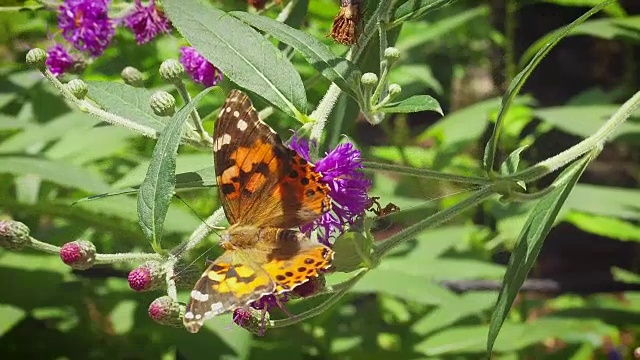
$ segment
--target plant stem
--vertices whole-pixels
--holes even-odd
[[[429,178],[444,180],[461,183],[484,185],[488,185],[494,183],[495,181],[491,179],[472,176],[463,176],[443,173],[436,171],[429,170],[397,165],[380,163],[367,161],[362,161],[366,171],[367,170],[377,170],[388,171],[416,177]]]
[[[152,138],[157,138],[158,134],[153,128],[138,124],[130,120],[108,112],[96,107],[86,100],[80,100],[67,89],[46,67],[42,72],[49,82],[60,92],[63,97],[75,105],[80,111],[96,116],[105,121],[111,124],[125,127],[141,134],[144,136]]]
[[[322,313],[339,301],[367,272],[367,270],[362,270],[352,278],[342,283],[335,286],[336,287],[341,287],[338,291],[334,292],[329,298],[319,305],[313,308],[295,316],[283,319],[269,321],[267,327],[270,328],[277,328],[289,326],[306,320]]]
[[[40,241],[32,237],[28,237],[30,238],[30,243],[29,241],[28,246],[35,249],[46,253],[53,254],[59,254],[60,252],[60,247],[43,242]]]
[[[440,211],[397,233],[388,238],[374,248],[372,258],[375,264],[391,250],[403,242],[414,237],[418,233],[428,228],[433,227],[451,219],[460,213],[482,202],[494,194],[493,186],[485,186],[468,198],[447,209]]]
[[[187,241],[183,245],[179,245],[171,251],[172,255],[179,257],[183,254],[191,250],[215,228],[217,224],[221,223],[225,217],[224,213],[223,208],[218,208],[214,213],[205,220],[191,235]]]
[[[164,258],[160,255],[155,253],[118,253],[114,254],[95,254],[95,264],[110,264],[128,261],[135,261],[139,262],[151,260],[162,261]]]
[[[540,162],[533,166],[522,171],[500,177],[501,180],[521,180],[527,183],[538,179],[553,172],[596,147],[602,146],[613,133],[640,105],[640,91],[638,91],[620,107],[602,127],[592,135],[579,143],[557,155]]]
[[[194,108],[190,115],[192,121],[195,128],[201,139],[212,145],[213,144],[213,140],[205,130],[203,127],[201,118],[197,110]],[[182,98],[185,103],[185,105],[191,102],[191,97],[185,86],[183,81],[180,79],[178,79],[173,82],[179,94]]]

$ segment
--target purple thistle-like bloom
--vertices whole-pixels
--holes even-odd
[[[108,15],[108,6],[109,0],[65,0],[59,8],[58,20],[58,24],[64,38],[71,43],[79,50],[86,51],[93,56],[99,56],[106,48],[109,44],[114,34],[114,26],[112,21]]]
[[[180,52],[181,52],[180,63],[184,66],[187,73],[191,76],[193,80],[208,87],[213,86],[223,79],[222,72],[218,69],[192,47],[181,47]]]
[[[56,44],[48,49],[47,52],[46,66],[57,78],[66,72],[75,65],[78,59],[70,54],[62,45]]]
[[[169,22],[162,11],[157,8],[154,0],[150,0],[148,6],[146,7],[142,5],[140,0],[136,0],[134,9],[124,18],[124,24],[134,33],[137,44],[143,44],[152,40],[160,32],[169,33],[171,29],[170,28]]]
[[[364,213],[372,202],[366,193],[372,184],[364,175],[362,171],[363,165],[360,151],[350,143],[344,143],[327,153],[325,157],[315,162],[315,170],[323,175],[321,181],[329,186],[330,190],[329,196],[332,201],[332,211],[326,213],[315,222],[301,226],[301,230],[307,233],[317,227],[320,231],[319,240],[328,245],[329,239],[333,237],[335,232],[342,233],[346,224],[352,224],[358,216]],[[309,142],[298,138],[294,135],[291,140],[289,146],[309,162]]]

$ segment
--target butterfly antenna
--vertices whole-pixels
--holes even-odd
[[[208,225],[204,219],[178,194],[174,194],[176,198],[178,198],[183,204],[189,208],[194,215],[200,219],[202,223],[206,226],[214,233],[219,237],[221,237],[221,235],[215,230],[224,230],[224,228],[222,227],[216,227]]]

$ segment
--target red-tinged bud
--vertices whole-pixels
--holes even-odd
[[[60,250],[60,256],[63,262],[73,268],[79,270],[85,270],[91,267],[95,261],[96,247],[90,242],[82,240],[79,240],[70,242],[63,245]]]
[[[149,316],[158,324],[176,327],[182,327],[183,325],[182,319],[184,315],[186,306],[175,301],[170,297],[165,295],[154,300],[149,306],[148,311]]]
[[[155,290],[162,287],[164,283],[164,274],[161,270],[161,265],[156,261],[148,261],[129,272],[128,279],[129,286],[134,290],[140,292]]]

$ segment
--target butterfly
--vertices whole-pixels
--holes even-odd
[[[247,95],[237,90],[231,90],[214,125],[213,138],[214,163],[219,197],[226,216],[230,225],[221,236],[221,245],[226,251],[211,263],[192,289],[183,321],[186,328],[193,333],[198,331],[205,320],[238,307],[245,306],[265,295],[287,292],[323,272],[331,266],[333,251],[328,247],[310,239],[296,229],[301,225],[312,222],[331,209],[328,186],[321,182],[322,175],[314,170],[314,166],[295,152],[285,146],[277,133],[261,120]]]

